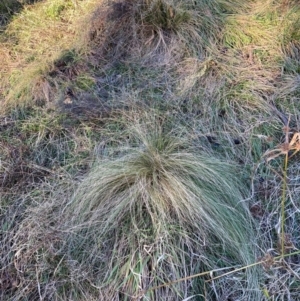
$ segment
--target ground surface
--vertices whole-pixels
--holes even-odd
[[[300,223],[300,164],[300,5],[298,1],[144,0],[99,1],[93,0],[54,0],[32,1],[3,0],[0,4],[0,292],[1,300],[290,300],[300,300]]]

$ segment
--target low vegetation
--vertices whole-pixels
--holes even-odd
[[[146,0],[75,0],[7,1],[0,2],[0,299],[5,301],[20,300],[227,300],[296,300],[300,298],[299,204],[300,96],[300,7],[298,1]]]

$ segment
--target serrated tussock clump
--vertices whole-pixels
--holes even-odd
[[[147,132],[139,127],[136,131],[137,146],[128,149],[122,156],[97,163],[93,170],[80,186],[74,199],[66,209],[72,216],[72,233],[68,240],[70,256],[78,261],[83,269],[92,274],[96,284],[101,286],[106,298],[117,300],[118,293],[132,301],[133,296],[146,295],[157,300],[163,296],[178,300],[193,293],[203,293],[203,287],[197,287],[197,281],[189,281],[176,284],[176,289],[166,287],[146,293],[148,288],[169,282],[184,275],[190,275],[206,269],[219,267],[229,264],[249,264],[253,257],[250,244],[253,239],[252,224],[246,207],[240,201],[243,197],[243,187],[236,175],[232,165],[217,160],[192,148],[186,139],[177,137],[171,133],[163,134],[161,130],[153,129]]]

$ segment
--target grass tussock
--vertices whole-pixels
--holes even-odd
[[[137,146],[126,150],[120,158],[97,163],[87,178],[82,182],[74,199],[67,208],[72,218],[73,230],[76,234],[69,238],[70,255],[79,261],[86,273],[90,273],[96,286],[100,286],[105,294],[104,299],[117,300],[118,295],[127,300],[140,297],[157,299],[161,296],[175,300],[184,298],[194,293],[204,294],[204,287],[195,290],[195,281],[181,282],[170,288],[164,287],[150,293],[145,292],[152,287],[175,280],[180,275],[190,275],[208,269],[225,267],[233,263],[246,265],[253,260],[254,255],[249,244],[254,238],[251,218],[247,209],[241,201],[243,197],[243,185],[234,174],[232,165],[211,158],[206,154],[199,153],[189,145],[188,141],[172,133],[163,133],[161,128],[153,128],[149,134],[149,125],[135,126],[134,134]],[[255,280],[249,278],[249,290]],[[219,251],[222,256],[216,261]]]
[[[154,63],[153,57],[159,58],[158,63],[165,65],[169,64],[171,60],[180,59],[188,53],[201,56],[205,55],[205,47],[209,44],[213,37],[218,38],[226,13],[230,13],[237,10],[236,3],[229,2],[225,5],[222,1],[189,1],[185,2],[174,0],[170,1],[160,0],[127,1],[120,1],[114,2],[105,9],[102,5],[93,15],[91,26],[88,30],[86,37],[89,45],[97,44],[93,48],[101,59],[110,62],[117,59],[125,60],[140,60],[145,63],[149,64]]]

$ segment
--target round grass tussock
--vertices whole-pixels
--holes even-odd
[[[139,296],[155,300],[169,298],[180,300],[193,294],[204,295],[204,287],[198,279],[180,282],[173,286],[168,286],[146,292],[149,288],[206,270],[239,264],[246,265],[254,259],[251,249],[253,238],[252,223],[246,207],[241,201],[243,197],[243,185],[239,180],[232,165],[218,160],[200,152],[189,145],[185,138],[180,138],[172,133],[163,134],[161,130],[148,129],[148,133],[144,130],[136,129],[138,145],[130,148],[121,156],[98,163],[79,187],[77,193],[66,209],[72,217],[72,230],[68,240],[69,253],[91,277],[104,294],[103,300],[122,300],[131,300]],[[248,279],[250,287],[253,279]]]

